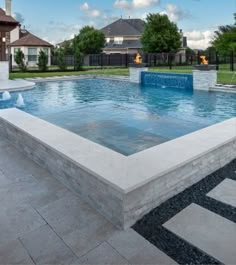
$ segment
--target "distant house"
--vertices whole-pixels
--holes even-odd
[[[120,18],[120,19],[116,21],[101,29],[101,31],[105,34],[106,40],[106,45],[103,50],[106,54],[116,53],[129,54],[133,54],[137,53],[141,48],[142,50],[142,45],[140,40],[142,35],[144,31],[145,22],[143,20],[139,19],[126,19]]]
[[[141,37],[144,31],[145,21],[138,19],[125,19],[121,18],[116,21],[101,29],[105,35],[106,39],[106,45],[103,50],[104,53],[109,54],[113,53],[130,54],[134,54],[141,50],[142,50]],[[178,53],[184,56],[187,45],[187,38],[183,34],[182,30],[180,30],[181,39],[182,45],[181,43],[181,48]]]
[[[17,28],[11,32],[11,40],[15,38],[17,39],[9,44],[10,49],[10,53],[13,55],[12,58],[12,66],[16,65],[15,59],[15,55],[18,50],[22,50],[25,56],[25,61],[28,66],[36,66],[37,64],[39,54],[40,50],[44,51],[48,57],[48,65],[51,65],[51,48],[54,46],[49,43],[36,36],[24,29],[18,28]]]
[[[5,0],[5,6],[6,12],[0,7],[0,21],[5,28],[3,33],[3,28],[0,27],[0,59],[5,60],[9,58],[9,54],[12,54],[12,66],[16,65],[15,59],[15,55],[17,50],[21,49],[25,55],[25,59],[26,63],[30,66],[36,66],[38,57],[40,50],[44,50],[48,57],[48,65],[52,64],[50,60],[51,56],[51,48],[54,46],[43,40],[24,29],[22,29],[20,23],[15,20],[11,15],[11,0]]]

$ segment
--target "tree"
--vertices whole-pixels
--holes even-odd
[[[147,17],[147,22],[145,26],[144,32],[142,36],[141,40],[143,47],[143,51],[152,53],[159,52],[165,52],[167,53],[172,52],[176,52],[181,46],[181,36],[178,31],[177,25],[169,20],[168,16],[167,15],[155,14],[149,14]]]
[[[88,26],[84,26],[80,31],[79,35],[75,36],[75,37],[73,41],[74,50],[77,49],[81,52],[79,53],[88,54],[92,54],[101,53],[102,50],[105,44],[105,36],[103,32],[99,30],[93,29],[95,28]]]
[[[80,50],[78,46],[75,44],[73,45],[74,49],[74,57],[75,63],[74,61],[75,70],[79,71],[80,70],[82,69],[82,61],[83,55]]]
[[[60,70],[62,71],[66,70],[65,55],[65,50],[63,48],[59,48],[57,51],[56,58],[57,56],[57,63]]]
[[[59,48],[58,48],[54,51],[56,52],[60,49],[63,49],[65,55],[72,55],[73,53],[73,39],[69,40],[66,40],[63,42],[59,44]]]
[[[234,19],[235,21],[233,25],[226,25],[218,27],[218,30],[216,31],[211,43],[214,48],[222,55],[227,55],[232,51],[236,51],[236,12],[234,15]]]
[[[15,55],[15,61],[17,64],[21,72],[25,72],[27,71],[27,67],[25,63],[25,56],[22,50],[20,49],[18,49]]]
[[[38,65],[40,71],[44,72],[47,71],[48,67],[47,65],[48,63],[48,57],[44,51],[42,50],[40,50],[39,55],[38,62],[37,66]]]

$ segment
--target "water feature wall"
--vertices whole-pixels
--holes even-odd
[[[181,74],[169,73],[149,72],[142,72],[141,75],[141,84],[145,85],[149,85],[159,87],[177,88],[180,89],[193,89],[193,75],[191,74]]]

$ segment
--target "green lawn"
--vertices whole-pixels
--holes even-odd
[[[127,68],[118,68],[114,69],[102,69],[90,70],[74,72],[57,72],[35,73],[11,73],[10,76],[11,79],[18,78],[23,78],[44,77],[62,76],[79,75],[93,74],[120,75],[124,75],[128,76],[129,72]],[[234,79],[233,77],[233,72],[227,71],[220,71],[222,70],[218,71],[218,83],[227,84],[236,84],[236,74]],[[169,68],[159,67],[154,68],[150,68],[150,71],[168,72],[179,73],[191,73],[193,69],[189,66],[184,67],[180,66],[182,67],[174,67],[171,71]]]

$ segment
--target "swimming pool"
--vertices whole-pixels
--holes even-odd
[[[236,94],[228,93],[197,91],[147,86],[143,86],[122,81],[94,79],[85,79],[85,80],[38,83],[35,89],[21,92],[25,102],[25,106],[20,108],[29,113],[76,133],[83,137],[107,147],[125,155],[130,155],[151,147],[219,122],[236,116]],[[12,93],[12,99],[0,102],[0,109],[14,107],[19,92]]]

